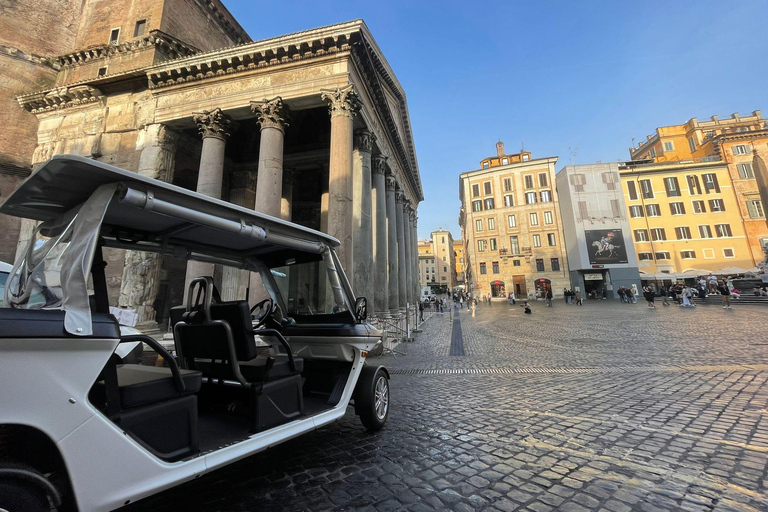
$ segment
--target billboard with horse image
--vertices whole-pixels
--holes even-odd
[[[614,229],[610,230],[585,230],[585,237],[590,264],[619,264],[628,262],[627,254],[621,229]]]

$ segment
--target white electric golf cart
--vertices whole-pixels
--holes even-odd
[[[0,308],[0,509],[10,512],[61,510],[109,511],[187,481],[341,418],[352,400],[364,426],[375,431],[383,426],[389,413],[389,376],[386,368],[365,365],[367,352],[380,342],[381,334],[366,322],[366,299],[356,298],[334,252],[340,241],[322,233],[85,158],[58,155],[33,174],[0,207],[0,212],[41,222],[22,257],[15,263],[6,284],[4,308]],[[226,266],[250,281],[248,296],[222,302],[212,276],[199,276],[188,285],[186,304],[172,308],[170,313],[176,358],[150,336],[121,334],[115,316],[110,316],[102,247],[151,252],[216,265],[216,275]],[[120,343],[141,341],[160,354],[168,366],[130,364],[118,357]]]

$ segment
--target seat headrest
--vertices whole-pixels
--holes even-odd
[[[203,311],[193,310],[192,311],[188,311],[182,314],[182,321],[188,324],[201,324],[205,322],[205,315]]]

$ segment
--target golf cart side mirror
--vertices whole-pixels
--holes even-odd
[[[364,321],[367,317],[367,299],[364,297],[358,297],[355,302],[355,315],[358,321]]]

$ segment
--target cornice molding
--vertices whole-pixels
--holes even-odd
[[[61,68],[50,59],[36,54],[29,54],[17,48],[3,44],[0,44],[0,54],[2,54],[15,59],[22,60],[47,67],[57,71]]]
[[[33,113],[40,113],[94,103],[102,101],[104,94],[98,89],[88,85],[78,85],[80,86],[61,87],[50,90],[17,97],[17,100],[22,108]]]

